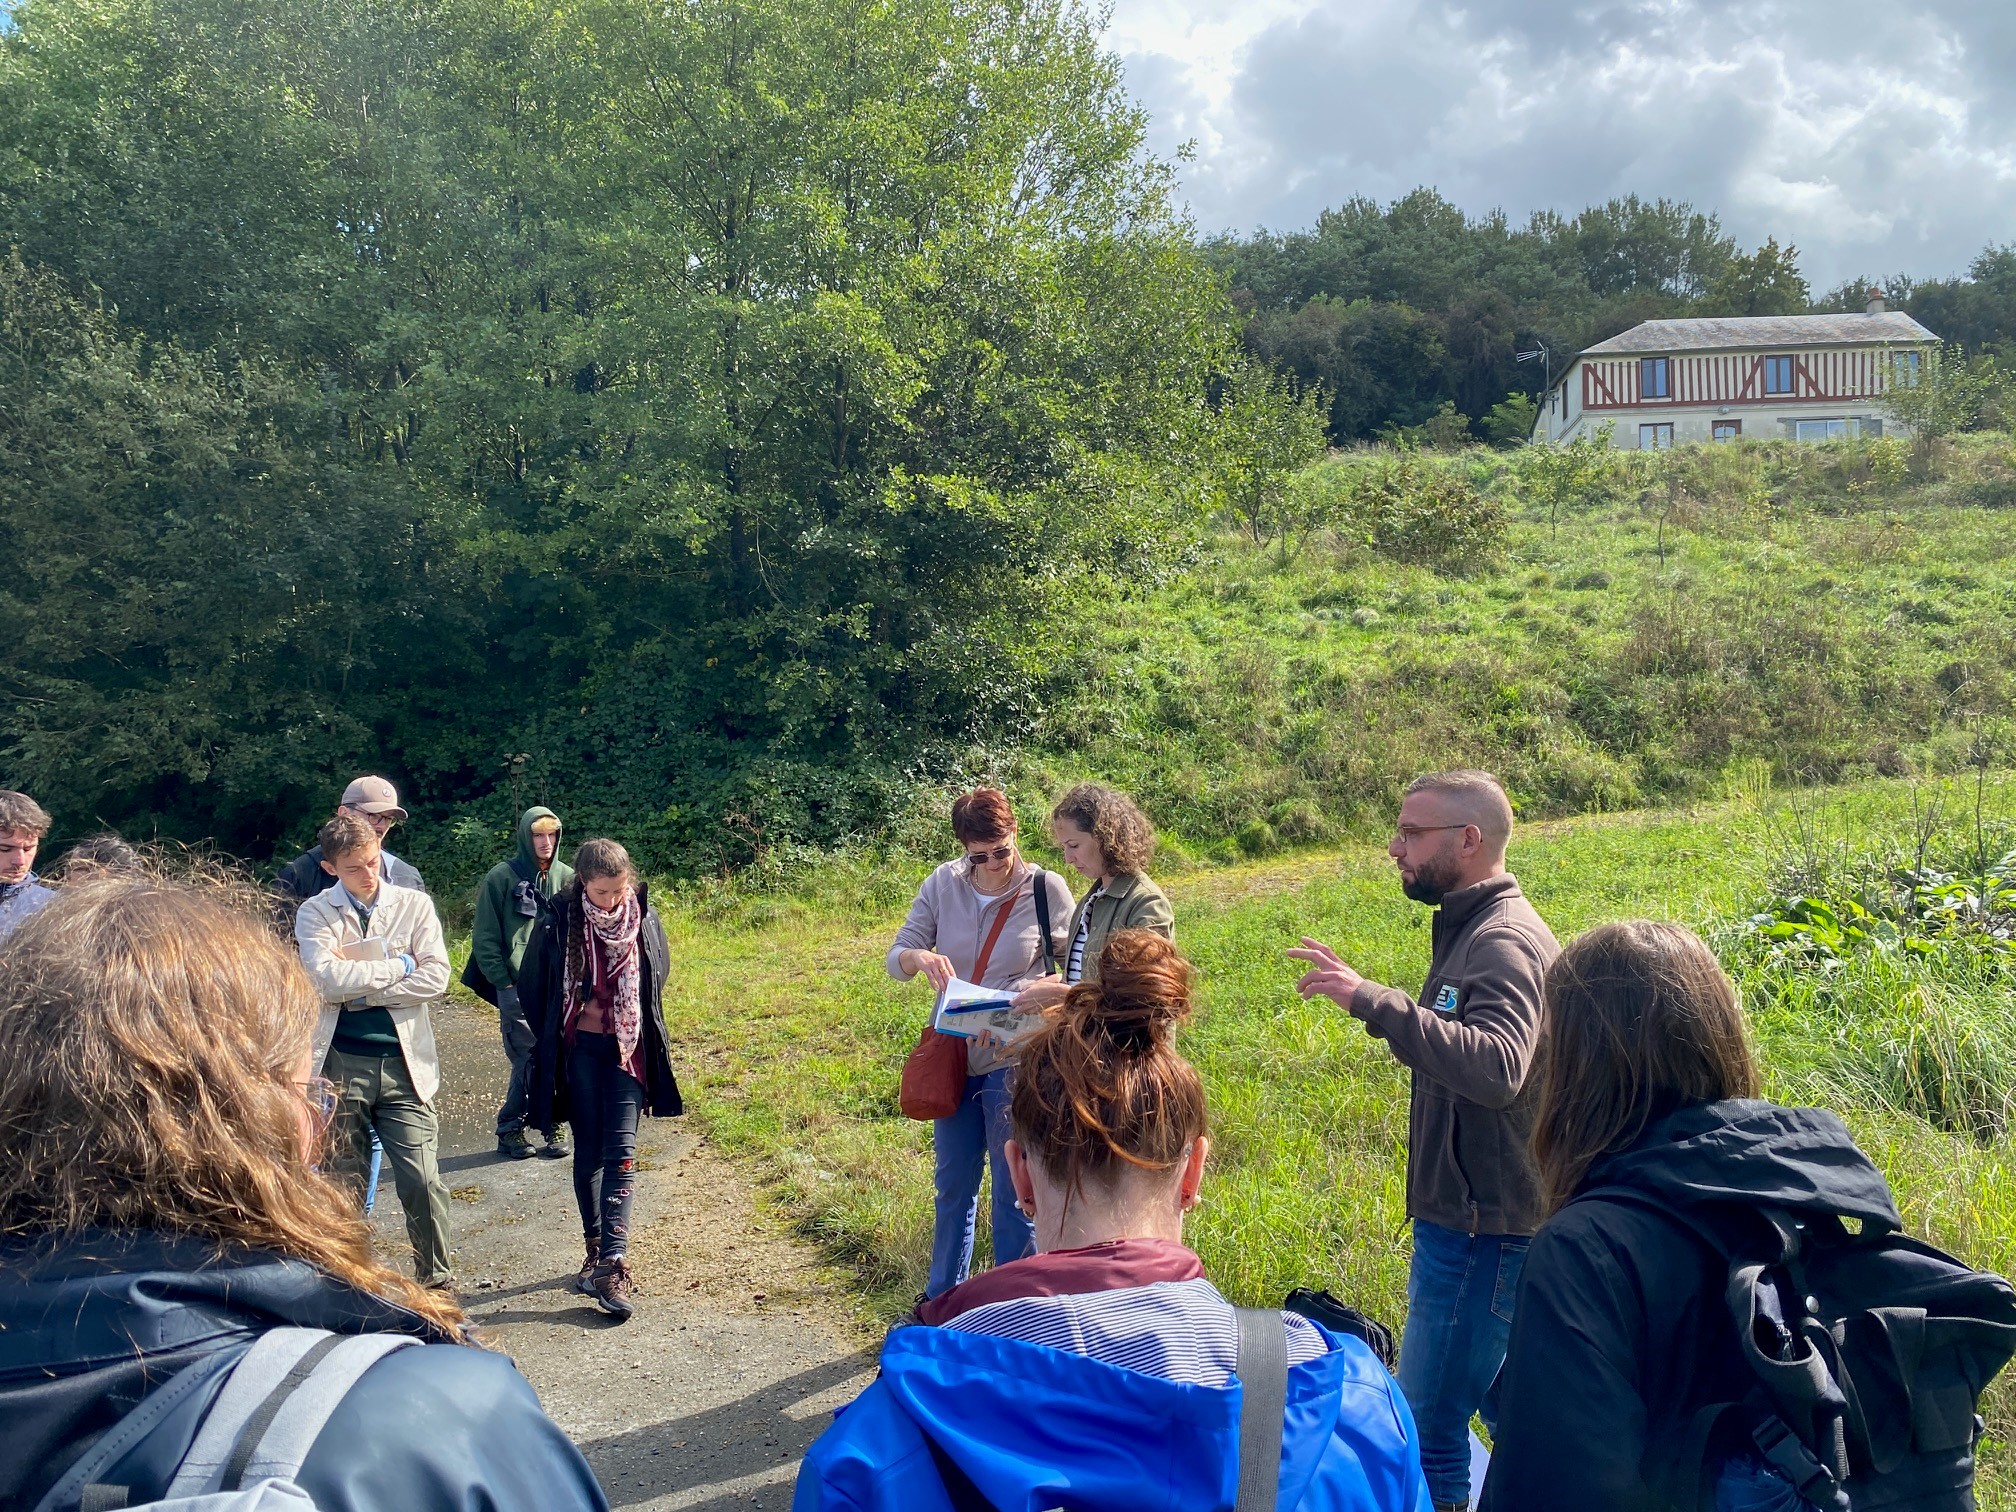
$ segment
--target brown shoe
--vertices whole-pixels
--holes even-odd
[[[586,1256],[573,1283],[573,1289],[583,1295],[593,1295],[592,1281],[599,1257],[599,1242],[590,1240],[586,1245]]]
[[[620,1256],[597,1264],[592,1274],[590,1290],[598,1306],[606,1313],[621,1320],[629,1318],[634,1310],[635,1285],[625,1259]]]

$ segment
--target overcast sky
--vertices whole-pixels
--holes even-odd
[[[2016,241],[2016,0],[1504,0],[1466,6],[1438,0],[1115,0],[1109,42],[1126,60],[1130,86],[1153,115],[1153,144],[1165,154],[1194,141],[1196,157],[1181,173],[1200,231],[1306,228],[1321,209],[1360,193],[1384,200],[1429,183],[1472,214],[1502,207],[1517,221],[1537,207],[1570,212],[1625,192],[1685,199],[1715,212],[1747,248],[1771,234],[1795,243],[1816,293],[1848,278],[1902,271],[1923,277],[1958,273],[1986,243]]]

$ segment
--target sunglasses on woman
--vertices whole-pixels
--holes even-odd
[[[997,864],[1009,858],[1014,852],[1014,847],[1011,843],[996,849],[967,852],[965,859],[974,867],[992,863]]]

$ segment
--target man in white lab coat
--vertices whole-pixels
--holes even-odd
[[[320,830],[321,865],[337,883],[301,902],[294,934],[305,966],[325,1002],[315,1041],[315,1059],[340,1096],[331,1132],[333,1171],[361,1189],[370,1158],[370,1131],[375,1129],[393,1173],[415,1255],[415,1274],[424,1285],[446,1287],[451,1280],[447,1191],[438,1171],[438,1125],[434,1105],[440,1070],[428,1004],[446,991],[450,964],[434,906],[426,892],[386,882],[381,875],[379,838],[364,819],[341,811]]]

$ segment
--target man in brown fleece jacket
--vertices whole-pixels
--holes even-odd
[[[1490,1392],[1505,1354],[1516,1287],[1530,1237],[1544,1217],[1537,1179],[1526,1151],[1532,1108],[1523,1092],[1541,1024],[1543,974],[1560,947],[1504,865],[1513,816],[1501,784],[1486,772],[1457,771],[1420,777],[1407,788],[1390,849],[1406,896],[1436,907],[1429,974],[1419,999],[1362,978],[1329,947],[1308,937],[1289,956],[1312,964],[1297,986],[1304,996],[1327,996],[1358,1018],[1412,1072],[1407,1191],[1414,1243],[1399,1378],[1417,1419],[1424,1470],[1436,1508],[1465,1508],[1470,1496],[1468,1423],[1481,1408],[1488,1426],[1496,1415]]]

